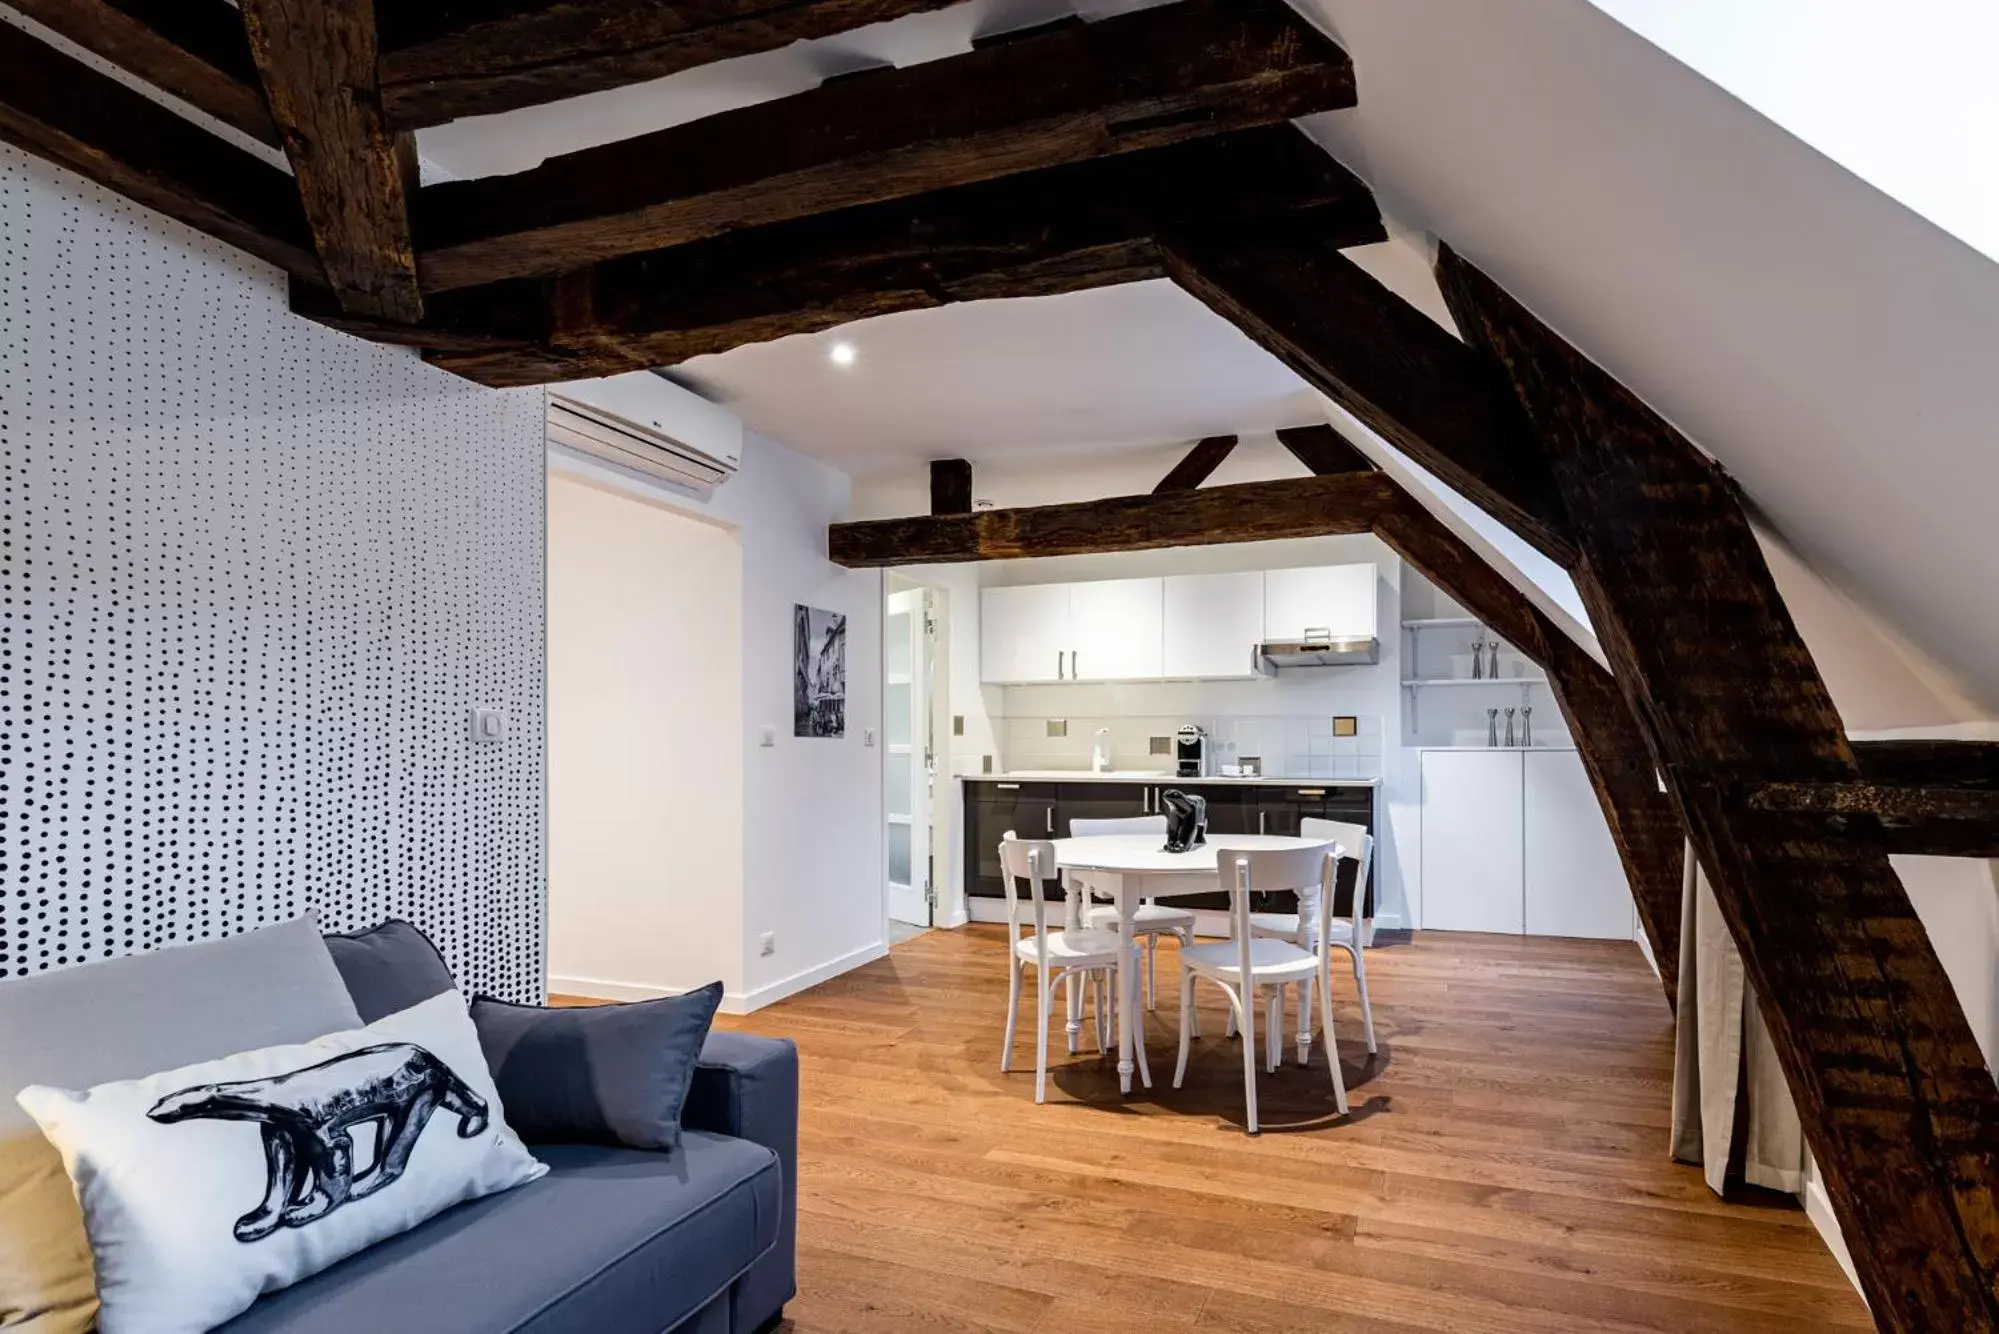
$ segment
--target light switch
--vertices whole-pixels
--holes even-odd
[[[470,713],[470,739],[476,743],[497,743],[506,740],[507,727],[505,714],[501,710],[488,708],[473,708]]]
[[[759,725],[757,730],[758,746],[762,748],[773,748],[776,744],[776,728],[772,725]]]
[[[875,729],[870,727],[863,730],[863,736],[864,746],[871,748],[875,746],[876,742],[876,734]]]

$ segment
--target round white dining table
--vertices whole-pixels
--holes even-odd
[[[1163,835],[1120,834],[1053,839],[1057,863],[1070,887],[1066,915],[1071,928],[1079,924],[1082,903],[1091,892],[1115,902],[1121,938],[1129,942],[1136,911],[1144,900],[1215,892],[1221,888],[1216,855],[1216,842],[1240,850],[1298,850],[1327,845],[1326,839],[1271,835],[1210,835],[1210,842],[1181,853],[1165,852]],[[1122,1092],[1130,1093],[1134,1068],[1134,1022],[1138,976],[1131,949],[1118,951],[1118,1067]]]

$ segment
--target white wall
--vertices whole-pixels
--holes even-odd
[[[424,365],[410,352],[362,342],[290,315],[282,274],[41,162],[0,146],[0,701],[0,973],[14,975],[238,932],[313,909],[338,930],[405,915],[434,936],[463,985],[514,999],[539,1000],[544,975],[542,431],[539,394],[490,391]],[[466,715],[474,705],[502,709],[510,730],[502,744],[473,744]]]
[[[744,887],[742,700],[742,551],[738,531],[634,494],[557,473],[548,482],[549,972],[553,992],[618,999],[677,993],[720,979],[731,994],[744,992]]]
[[[753,1010],[886,953],[887,922],[883,864],[882,751],[863,742],[881,723],[881,577],[878,571],[848,571],[826,560],[826,527],[847,517],[850,484],[842,474],[749,432],[740,471],[705,500],[611,467],[557,455],[552,462],[563,473],[641,489],[661,502],[729,526],[739,533],[742,552],[741,657],[743,859],[741,984],[723,1002],[732,1011]],[[838,740],[793,737],[791,702],[792,612],[801,603],[848,614],[847,736]],[[766,931],[775,937],[775,952],[763,956],[759,940]],[[757,744],[761,727],[774,730],[774,746]]]

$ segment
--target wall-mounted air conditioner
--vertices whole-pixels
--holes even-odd
[[[549,389],[547,396],[547,439],[551,444],[636,470],[706,494],[736,471],[741,459],[743,427],[731,412],[652,372],[635,373],[567,383]]]

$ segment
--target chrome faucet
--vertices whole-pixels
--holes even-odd
[[[1092,772],[1099,773],[1109,772],[1110,767],[1111,733],[1108,727],[1096,729],[1094,736],[1092,755]]]

